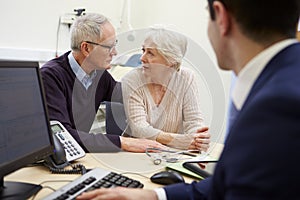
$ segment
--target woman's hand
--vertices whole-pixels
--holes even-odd
[[[184,134],[179,134],[162,132],[157,135],[156,141],[157,141],[170,147],[178,149],[182,149],[187,150],[187,149],[192,150],[207,151],[209,147],[210,139],[210,135],[208,132],[208,127],[202,127],[197,130],[196,133]]]
[[[208,150],[210,142],[210,134],[208,132],[208,127],[203,127],[199,129],[198,128],[197,133],[193,134],[194,135],[194,139],[193,140],[189,146],[188,149],[192,150],[196,149],[195,150],[205,151],[206,152]]]

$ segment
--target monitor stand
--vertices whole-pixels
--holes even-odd
[[[0,181],[0,199],[3,200],[22,200],[30,198],[30,197],[38,192],[42,187],[42,186],[29,183],[15,182],[5,181],[4,182],[2,178]]]

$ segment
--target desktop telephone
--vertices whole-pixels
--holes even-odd
[[[54,154],[49,157],[45,160],[47,166],[55,173],[63,173],[68,171],[63,171],[63,168],[71,164],[69,163],[84,156],[85,156],[85,152],[82,148],[71,135],[59,121],[53,120],[55,121],[50,121],[51,130],[53,135],[54,150]],[[73,169],[75,168],[72,165]]]

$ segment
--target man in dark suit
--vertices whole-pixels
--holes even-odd
[[[106,189],[101,189],[83,195],[77,199],[88,199],[98,194],[99,199],[176,199],[180,200],[189,199],[228,199],[232,200],[249,199],[259,200],[264,199],[300,199],[299,186],[300,170],[295,161],[300,157],[300,128],[299,124],[300,118],[300,45],[295,38],[295,32],[300,12],[300,0],[285,1],[281,0],[209,0],[210,19],[208,29],[209,37],[217,57],[220,68],[233,71],[238,76],[231,95],[236,111],[235,119],[232,124],[222,153],[212,178],[190,184],[179,184],[168,186],[163,189],[151,190],[132,190],[124,188]]]

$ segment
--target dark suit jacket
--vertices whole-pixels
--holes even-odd
[[[267,65],[254,84],[244,104],[231,129],[227,139],[222,153],[212,178],[189,185],[183,186],[179,184],[165,187],[168,199],[176,199],[180,200],[189,199],[226,199],[233,200],[256,199],[254,200],[267,199],[300,199],[300,166],[297,164],[300,157],[300,44],[294,44],[279,52]]]

